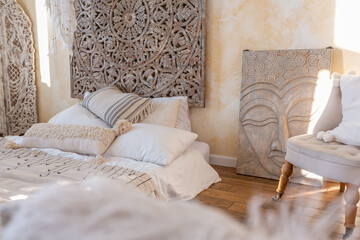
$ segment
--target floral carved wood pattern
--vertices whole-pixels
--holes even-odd
[[[310,123],[318,118],[321,108],[315,102],[315,92],[320,83],[317,75],[322,71],[329,71],[331,63],[331,49],[312,49],[310,50],[284,50],[262,51],[244,51],[243,58],[240,104],[240,118],[237,173],[275,179],[278,181],[286,152],[286,142],[288,138],[308,132]],[[315,180],[309,180],[300,169],[295,169],[292,181],[310,184],[320,184]],[[324,79],[326,86],[333,86],[330,80]]]
[[[18,3],[14,0],[0,0],[0,92],[0,136],[11,135],[21,135],[25,133],[27,129],[37,122],[36,99],[36,93],[34,67],[34,57],[33,38],[31,30],[31,24],[30,20]]]
[[[125,92],[133,92],[143,96],[151,97],[188,96],[190,105],[194,107],[204,107],[205,73],[205,31],[204,27],[205,9],[205,0],[75,0],[75,8],[78,27],[74,37],[74,54],[71,61],[72,75],[71,83],[72,89],[72,97],[81,98],[86,91],[93,91],[110,84],[114,84]]]

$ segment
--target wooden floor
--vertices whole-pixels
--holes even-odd
[[[233,217],[241,222],[245,222],[247,218],[247,210],[249,202],[254,196],[260,196],[264,208],[268,208],[268,204],[272,204],[271,198],[274,194],[278,182],[273,180],[259,178],[241,175],[237,175],[234,168],[218,166],[213,166],[220,176],[222,181],[213,185],[208,189],[199,194],[196,199],[205,204],[221,209]],[[300,204],[296,200],[301,198],[300,205],[301,203],[307,208],[299,214],[311,223],[318,221],[326,213],[335,209],[330,205],[338,200],[337,206],[340,206],[334,218],[335,225],[332,230],[334,238],[339,238],[339,234],[343,234],[344,230],[343,224],[344,220],[344,208],[343,193],[339,193],[339,184],[335,183],[327,183],[324,188],[319,188],[290,183],[286,189],[286,193],[283,198],[278,204],[283,204],[286,202],[291,205]],[[359,209],[356,222],[359,228],[355,229],[353,236],[360,239],[360,211]]]

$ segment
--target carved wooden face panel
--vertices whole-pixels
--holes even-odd
[[[313,52],[309,50],[301,51],[290,50],[288,51],[258,51],[244,52],[243,74],[240,109],[238,172],[245,174],[278,179],[285,155],[286,151],[286,142],[289,137],[307,133],[309,124],[317,108],[313,109],[314,93],[317,86],[317,74],[322,69],[328,69],[330,66],[330,50],[321,50]],[[316,61],[309,63],[309,59],[316,57]],[[295,176],[300,176],[298,171]],[[323,58],[327,62],[322,62]],[[314,66],[318,69],[316,72]]]
[[[299,79],[286,86],[284,89],[279,89],[273,85],[269,84],[257,84],[252,88],[246,91],[242,100],[242,107],[240,111],[241,118],[240,120],[243,132],[246,138],[252,147],[256,157],[259,162],[265,170],[274,175],[278,175],[279,168],[283,164],[286,151],[286,142],[289,137],[307,133],[307,125],[303,122],[309,122],[312,114],[313,93],[316,78],[308,79]]]
[[[75,33],[74,50],[74,55],[72,59],[72,97],[82,97],[86,91],[94,91],[108,84],[114,84],[125,92],[134,92],[143,96],[159,97],[170,96],[188,96],[190,106],[204,107],[204,47],[205,32],[204,27],[204,0],[191,0],[187,1],[175,0],[108,0],[104,1],[96,0],[76,0],[75,5],[77,17],[78,29]]]

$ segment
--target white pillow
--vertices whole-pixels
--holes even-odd
[[[140,123],[146,123],[167,126],[185,130],[191,132],[191,124],[190,120],[189,111],[188,101],[187,97],[182,96],[178,97],[172,97],[154,98],[153,101],[155,110],[145,119]],[[174,106],[178,103],[176,102],[180,103],[178,107]]]
[[[75,125],[64,125],[45,123],[34,124],[25,134],[23,137],[16,138],[14,142],[8,138],[6,145],[6,147],[15,149],[20,147],[31,148],[54,148],[69,152],[73,152],[81,154],[100,155],[105,152],[117,136],[131,130],[131,123],[125,120],[122,120],[117,122],[115,127],[113,129],[107,128],[102,128],[97,126]]]
[[[360,76],[352,74],[348,74],[340,76],[340,85],[342,97],[342,112],[343,116],[342,121],[339,126],[328,132],[334,136],[334,140],[344,143],[344,144],[360,146]]]
[[[132,129],[127,133],[116,138],[114,142],[104,154],[104,156],[113,157],[123,157],[130,158],[135,160],[154,163],[160,165],[166,165],[170,164],[178,157],[194,142],[197,137],[197,134],[175,128],[171,128],[158,125],[146,124],[133,124]]]
[[[158,98],[153,100],[154,105],[153,109],[154,109],[152,113],[147,116],[148,117],[143,120],[139,122],[142,123],[146,123],[160,125],[175,128],[177,124],[177,118],[179,110],[180,103],[180,99],[172,99],[170,100]]]
[[[61,112],[57,114],[48,121],[48,123],[55,124],[62,124],[81,125],[85,125],[96,126],[106,128],[110,128],[110,125],[109,125],[90,111],[79,104],[76,104],[69,108],[68,108]]]

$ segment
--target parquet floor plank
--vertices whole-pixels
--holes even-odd
[[[344,219],[344,206],[343,193],[339,193],[339,184],[334,182],[326,182],[322,188],[289,183],[284,196],[280,202],[274,203],[270,199],[275,193],[278,181],[243,175],[237,175],[234,168],[219,166],[213,166],[223,180],[213,185],[208,189],[199,194],[195,199],[203,203],[217,208],[233,217],[241,222],[245,222],[248,214],[249,204],[254,197],[257,197],[259,203],[265,211],[271,209],[276,211],[282,206],[288,204],[291,209],[297,209],[299,206],[303,208],[297,214],[303,219],[311,224],[318,222],[325,214],[334,213],[334,228],[332,233],[334,237],[339,237],[344,231],[343,223]],[[360,227],[355,229],[354,236],[360,238]],[[356,224],[360,226],[360,209],[357,215]]]

